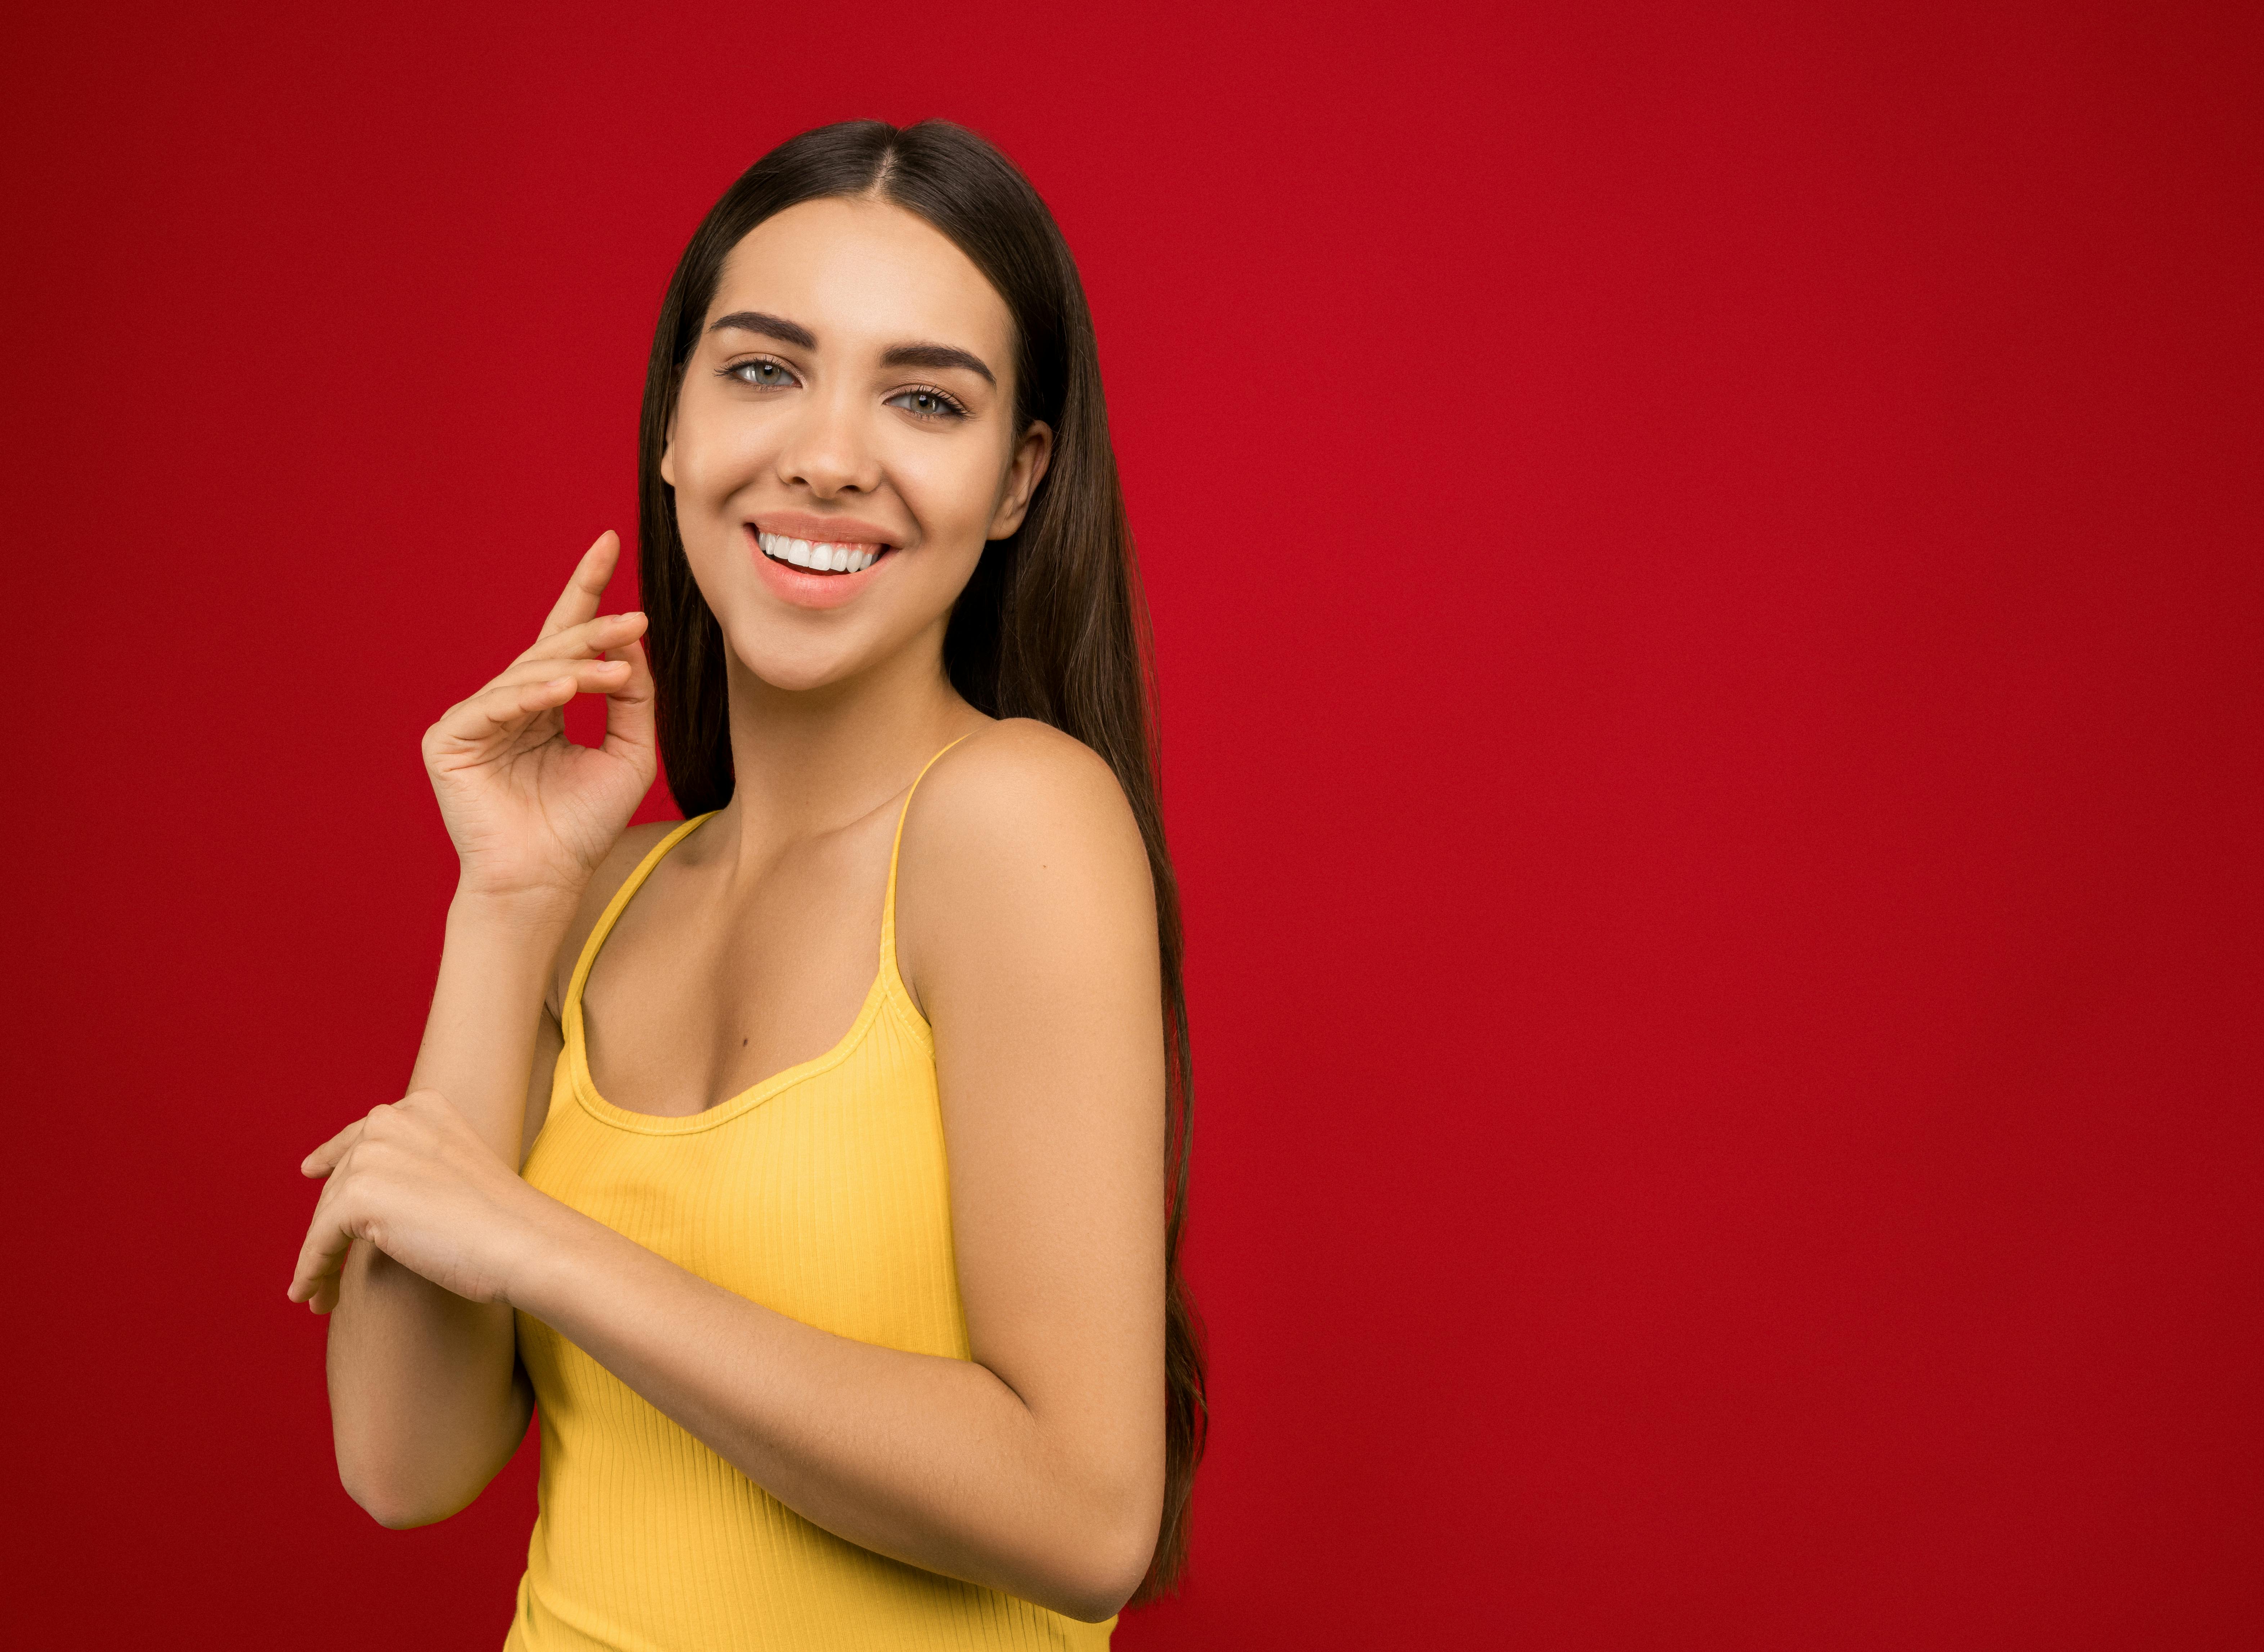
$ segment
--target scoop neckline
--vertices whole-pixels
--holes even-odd
[[[584,943],[569,985],[563,1020],[567,1059],[577,1100],[591,1117],[615,1127],[649,1134],[686,1134],[712,1128],[746,1113],[778,1094],[838,1066],[857,1048],[886,1003],[896,999],[905,1021],[932,1056],[933,1049],[932,1028],[904,986],[896,963],[895,920],[898,865],[903,832],[913,793],[937,761],[968,736],[961,735],[931,756],[914,777],[898,812],[885,888],[877,971],[851,1028],[824,1054],[787,1068],[693,1114],[661,1116],[621,1107],[601,1096],[589,1068],[583,1002],[590,975],[619,917],[659,864],[686,837],[722,810],[710,810],[683,821],[655,844],[614,892]]]
[[[825,1053],[789,1067],[697,1112],[681,1115],[655,1114],[622,1107],[603,1098],[590,1070],[579,996],[573,1006],[573,1024],[568,1030],[567,1048],[576,1098],[586,1112],[601,1122],[642,1134],[659,1135],[687,1134],[719,1127],[749,1112],[781,1092],[828,1072],[845,1061],[862,1041],[890,996],[891,959],[884,959],[849,1030]],[[916,1029],[925,1035],[929,1030],[914,1011]]]

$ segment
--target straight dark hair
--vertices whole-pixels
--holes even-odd
[[[1016,328],[1016,432],[1041,419],[1055,433],[1051,462],[1016,533],[987,546],[947,624],[943,662],[956,692],[987,715],[1039,720],[1077,738],[1109,763],[1138,822],[1152,873],[1161,959],[1168,1161],[1165,1218],[1166,1484],[1157,1547],[1136,1602],[1171,1588],[1186,1558],[1188,1501],[1208,1424],[1201,1325],[1179,1265],[1190,1161],[1191,1079],[1180,914],[1159,802],[1152,663],[1146,613],[1107,421],[1094,333],[1076,264],[1048,207],[1022,174],[988,141],[948,121],[927,120],[904,128],[863,120],[806,131],[767,153],[731,185],[693,234],[666,291],[651,353],[640,431],[640,583],[655,680],[659,749],[671,793],[686,815],[723,807],[734,791],[722,629],[694,583],[660,464],[686,366],[729,254],[757,225],[789,206],[820,198],[864,198],[889,202],[918,215],[961,248],[1004,299]]]

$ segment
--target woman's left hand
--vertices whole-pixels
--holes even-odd
[[[288,1297],[323,1315],[337,1305],[340,1271],[354,1239],[365,1240],[405,1267],[457,1295],[476,1301],[504,1301],[512,1267],[526,1252],[548,1200],[502,1163],[446,1098],[429,1090],[378,1107],[306,1156],[301,1173],[328,1179],[301,1249]]]

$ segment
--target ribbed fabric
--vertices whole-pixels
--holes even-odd
[[[569,987],[548,1116],[524,1170],[533,1185],[705,1279],[811,1325],[879,1345],[965,1359],[970,1354],[953,1258],[947,1169],[930,1028],[910,1000],[895,965],[896,849],[892,850],[876,978],[852,1028],[834,1048],[695,1116],[658,1117],[618,1108],[599,1095],[589,1072],[580,999],[593,961],[620,914],[658,862],[707,816],[671,831],[617,891],[584,946]],[[941,1577],[849,1544],[795,1515],[546,1324],[518,1315],[519,1350],[537,1395],[541,1431],[540,1508],[505,1652],[715,1652],[738,1648],[795,1649],[1106,1648],[1114,1622],[1087,1626],[1005,1594]]]

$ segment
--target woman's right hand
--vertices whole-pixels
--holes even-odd
[[[627,825],[656,775],[653,685],[641,642],[647,621],[641,612],[597,617],[598,604],[618,561],[620,540],[609,530],[584,554],[533,646],[478,692],[449,709],[425,734],[422,750],[447,830],[461,859],[460,894],[572,902]],[[599,747],[579,746],[566,738],[562,707],[584,692],[607,696],[606,735]]]

